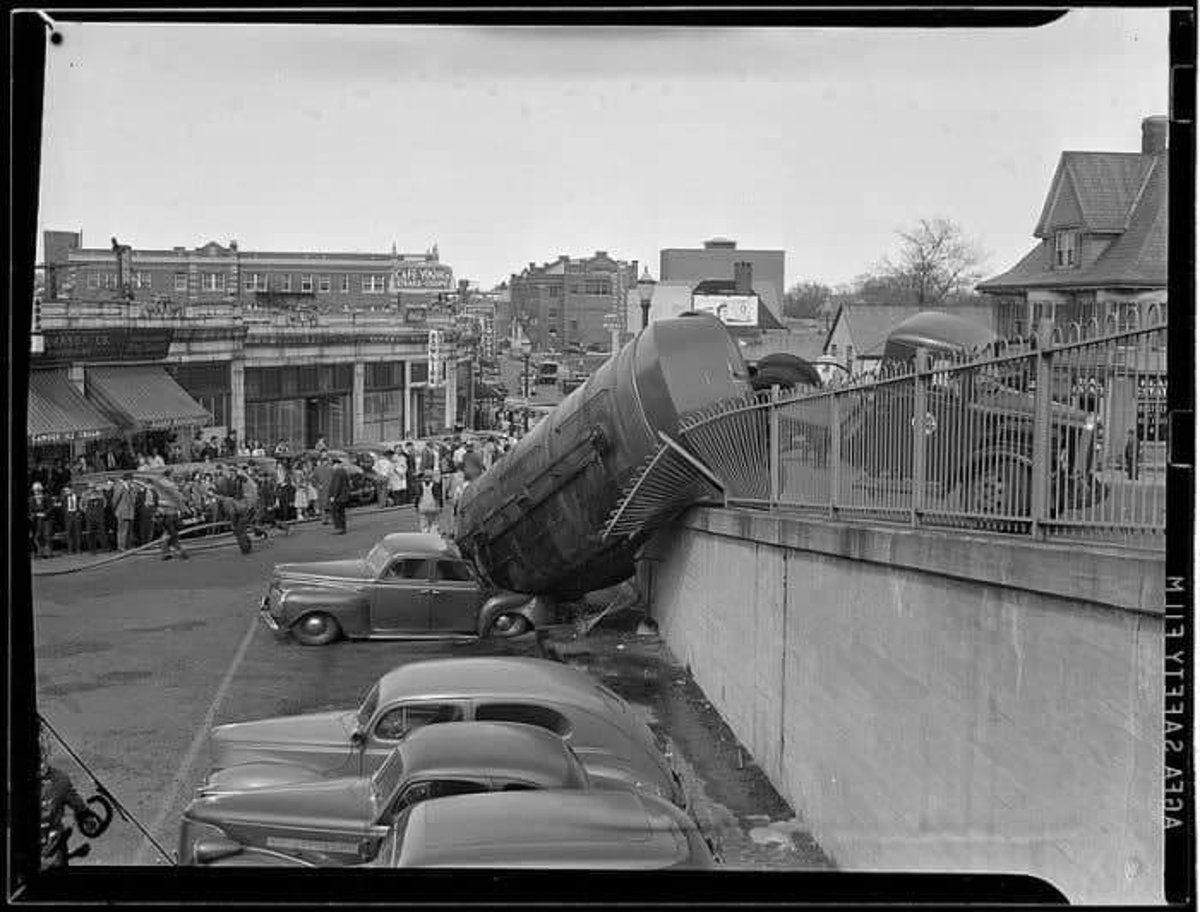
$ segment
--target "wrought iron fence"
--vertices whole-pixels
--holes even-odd
[[[1040,335],[998,343],[985,350],[951,356],[920,350],[912,364],[888,365],[869,375],[847,377],[819,391],[756,393],[685,417],[681,424],[681,442],[722,481],[726,504],[814,513],[831,517],[1020,534],[1040,539],[1100,541],[1140,548],[1163,548],[1165,527],[1166,313],[1152,307],[1141,325],[1128,319],[1043,331]]]

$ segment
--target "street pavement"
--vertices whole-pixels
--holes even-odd
[[[417,529],[412,509],[384,510],[365,508],[348,513],[349,534],[335,537],[328,526],[309,524],[255,543],[253,552],[243,557],[232,544],[193,552],[190,561],[161,561],[157,554],[131,557],[88,569],[33,578],[39,708],[113,794],[123,802],[170,854],[175,852],[181,813],[208,771],[210,727],[227,722],[354,706],[382,673],[405,662],[432,657],[505,654],[556,657],[590,671],[639,707],[674,740],[697,817],[730,865],[748,868],[824,868],[831,864],[658,639],[602,626],[585,638],[566,626],[555,629],[547,642],[531,635],[510,641],[344,642],[312,649],[271,634],[255,616],[274,562],[330,559],[363,553],[383,534]],[[94,844],[86,865],[167,864],[132,825],[119,820]],[[56,746],[54,761],[70,774],[85,797],[91,793],[87,776]],[[67,559],[55,559],[36,568],[69,569]],[[74,566],[85,568],[91,558],[75,558]]]

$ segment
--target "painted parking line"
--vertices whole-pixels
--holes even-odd
[[[257,614],[253,614],[248,628],[203,720],[197,730],[189,748],[167,791],[157,814],[149,827],[149,832],[159,838],[181,792],[187,784],[199,755],[207,740],[216,714],[231,686],[235,675],[248,649],[260,622]],[[135,859],[135,865],[147,865],[151,863],[151,856],[158,857],[155,848],[147,840]]]

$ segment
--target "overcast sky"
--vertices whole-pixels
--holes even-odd
[[[990,252],[989,272],[999,272],[1025,253],[1061,149],[1138,151],[1142,116],[1168,113],[1167,12],[1102,9],[1072,13],[1056,24],[1033,30],[843,30],[64,25],[65,42],[49,46],[39,221],[41,228],[82,230],[86,246],[107,246],[110,235],[139,248],[236,241],[246,250],[423,251],[433,243],[458,276],[489,287],[530,263],[601,250],[657,268],[660,248],[694,246],[717,235],[787,253],[787,281],[848,282],[894,247],[894,231],[921,217],[952,217]]]

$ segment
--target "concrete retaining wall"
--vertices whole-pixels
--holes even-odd
[[[846,525],[719,509],[697,509],[652,542],[653,613],[668,644],[829,855],[844,869],[1020,871],[1046,878],[1075,902],[1162,902],[1163,661],[1163,560],[1097,549],[1035,545],[998,537]]]

